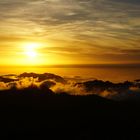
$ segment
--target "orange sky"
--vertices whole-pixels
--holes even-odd
[[[45,1],[41,0],[1,0],[0,3],[0,65],[36,65],[71,64],[90,64],[123,63],[140,63],[140,20],[139,16],[140,10],[139,1],[135,0],[126,0],[123,2],[120,0],[89,0],[85,1],[81,0],[49,0]]]

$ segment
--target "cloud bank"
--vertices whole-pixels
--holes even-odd
[[[72,95],[76,95],[83,96],[95,94],[96,95],[107,98],[116,100],[135,99],[135,100],[140,98],[140,80],[136,80],[132,82],[127,81],[120,83],[113,83],[109,81],[95,80],[89,81],[85,81],[77,82],[76,79],[67,80],[60,76],[48,73],[41,74],[31,73],[23,73],[23,74],[11,76],[1,76],[0,79],[0,90],[17,89],[22,89],[27,88],[33,86],[35,86],[44,90],[49,88],[56,94],[60,94],[64,93]]]

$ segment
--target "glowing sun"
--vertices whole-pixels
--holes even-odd
[[[26,56],[30,57],[28,58],[33,58],[37,57],[38,54],[37,49],[40,45],[41,44],[35,43],[26,43],[28,44],[24,44],[24,47]]]
[[[37,53],[34,51],[29,51],[31,52],[26,52],[27,56],[32,58],[37,56]]]

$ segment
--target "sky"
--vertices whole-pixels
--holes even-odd
[[[110,64],[123,63],[140,63],[140,0],[0,0],[0,65],[39,65],[62,64],[105,64],[112,63]]]

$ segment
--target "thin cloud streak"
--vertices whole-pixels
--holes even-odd
[[[9,42],[14,41],[14,37],[17,42],[29,40],[47,40],[47,42],[52,42],[53,46],[52,51],[49,52],[60,54],[64,54],[64,49],[62,48],[67,48],[67,53],[73,57],[73,52],[72,54],[71,48],[78,48],[75,54],[76,58],[84,56],[85,51],[92,50],[92,52],[90,51],[89,56],[85,56],[85,59],[92,59],[90,54],[98,54],[102,62],[110,61],[112,59],[105,59],[104,55],[109,53],[113,55],[115,50],[117,56],[114,61],[117,61],[119,56],[121,59],[121,55],[118,50],[123,49],[134,50],[135,48],[139,48],[140,38],[140,26],[139,24],[140,20],[139,16],[140,10],[139,1],[135,0],[134,1],[130,0],[121,1],[113,0],[90,0],[86,1],[82,0],[44,0],[45,1],[39,0],[12,0],[14,1],[6,0],[0,0],[0,26],[2,29],[0,32],[0,36],[6,35],[4,41],[2,36],[0,38],[1,42]],[[127,58],[126,61],[131,61],[135,62],[137,60],[134,58]],[[127,51],[127,55],[131,55],[131,51]],[[136,58],[139,58],[139,54],[136,52]],[[59,39],[61,46],[57,45]],[[53,48],[58,48],[54,52]],[[86,48],[83,49],[79,52],[81,48]],[[79,56],[76,55],[79,53]]]

